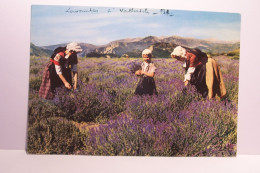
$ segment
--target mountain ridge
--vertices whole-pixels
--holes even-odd
[[[98,55],[103,56],[108,55],[118,57],[120,57],[126,54],[132,57],[138,57],[141,55],[141,51],[146,48],[152,48],[156,50],[156,57],[161,57],[171,53],[175,47],[179,45],[184,47],[195,48],[200,48],[203,52],[216,54],[225,53],[240,48],[240,42],[222,41],[211,39],[200,39],[184,37],[176,36],[163,36],[159,37],[155,36],[148,36],[146,37],[126,38],[112,41],[107,44],[103,45],[99,45],[99,46],[87,43],[79,43],[83,50],[79,55],[79,57],[91,57],[91,55]],[[38,47],[42,50],[52,50],[52,51],[56,48],[60,46],[66,46],[66,43],[62,44]]]

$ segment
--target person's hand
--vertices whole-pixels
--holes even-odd
[[[134,73],[137,75],[141,75],[141,70],[138,70]]]
[[[145,72],[141,70],[141,74],[142,76]]]
[[[67,82],[66,81],[65,86],[67,89],[71,89],[72,88],[71,85]]]
[[[77,88],[77,84],[74,84],[73,89],[76,90]]]
[[[184,82],[185,87],[186,86],[190,83],[189,82],[188,80]]]

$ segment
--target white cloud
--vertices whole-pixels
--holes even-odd
[[[219,28],[179,28],[176,32],[175,30],[176,35],[191,37],[200,38],[214,38],[220,40],[224,40],[228,41],[235,40],[240,40],[240,31],[229,29],[223,28],[217,29]]]
[[[112,40],[111,39],[104,37],[98,37],[96,38],[92,39],[94,40],[90,40],[90,41],[95,43],[97,45],[103,45],[108,43]]]
[[[156,29],[160,29],[165,28],[165,26],[157,23],[138,23],[140,24],[136,24],[136,28],[145,28]]]

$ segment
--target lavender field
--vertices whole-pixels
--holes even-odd
[[[124,156],[236,156],[237,130],[238,90],[239,60],[223,56],[213,57],[219,65],[224,79],[228,95],[223,99],[205,99],[195,92],[193,87],[184,88],[183,81],[184,70],[181,63],[172,59],[152,59],[157,68],[155,78],[158,96],[135,96],[134,92],[139,79],[131,71],[135,64],[141,64],[141,58],[79,58],[79,85],[77,90],[71,91],[61,88],[52,102],[38,97],[38,91],[40,87],[43,70],[50,58],[36,57],[31,57],[29,93],[27,152],[34,154],[73,154],[92,155],[113,156],[117,155]]]

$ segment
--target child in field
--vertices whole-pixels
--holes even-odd
[[[224,83],[221,72],[219,69],[219,67],[214,59],[210,58],[204,53],[202,52],[198,49],[194,49],[184,48],[180,46],[177,46],[171,54],[171,57],[183,62],[184,62],[183,68],[184,66],[186,73],[184,76],[184,85],[186,86],[189,84],[194,85],[199,93],[201,93],[203,97],[207,97],[210,99],[216,96],[217,95],[221,98],[226,95],[226,91]]]
[[[140,76],[140,80],[139,81],[136,89],[135,92],[136,95],[146,95],[146,94],[150,95],[157,94],[155,82],[153,76],[154,78],[156,68],[154,64],[151,61],[152,55],[150,50],[149,49],[145,49],[142,53],[143,62],[141,65],[141,69],[136,71],[135,74],[138,76]]]
[[[72,89],[72,86],[75,90],[77,86],[77,76],[78,78],[77,69],[77,53],[82,51],[81,47],[76,43],[71,43],[64,47],[59,47],[54,50],[54,52],[51,57],[49,62],[46,66],[43,74],[42,81],[39,92],[39,96],[46,99],[53,99],[55,92],[56,88],[64,86],[68,89]],[[72,77],[74,80],[74,84],[72,84]]]

